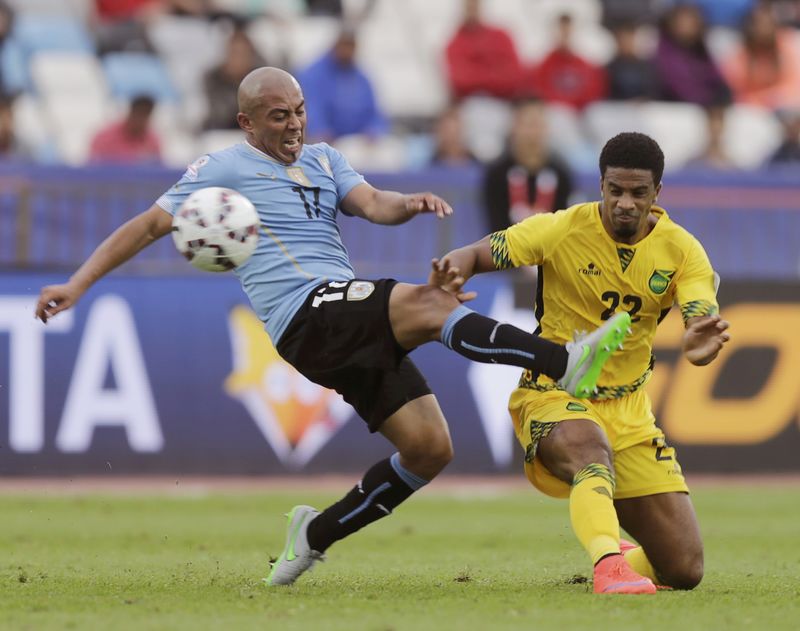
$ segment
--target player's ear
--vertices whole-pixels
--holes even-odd
[[[246,113],[240,112],[237,115],[237,122],[240,128],[244,131],[249,133],[252,132],[252,123]]]

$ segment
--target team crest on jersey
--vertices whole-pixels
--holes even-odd
[[[310,382],[281,358],[263,329],[262,323],[250,310],[238,305],[230,312],[228,320],[233,356],[233,369],[223,385],[227,393],[242,403],[279,459],[289,468],[300,469],[330,441],[335,434],[353,415],[353,410],[337,393]]]
[[[347,292],[347,301],[360,301],[365,299],[371,295],[375,288],[373,283],[365,281],[353,281],[350,285]]]
[[[652,274],[648,282],[649,288],[656,294],[662,294],[666,291],[675,273],[675,270],[670,270],[656,269]]]
[[[302,167],[298,166],[287,166],[286,169],[287,175],[293,180],[302,186],[311,187],[314,185],[312,183],[305,174]]]
[[[318,157],[318,161],[325,172],[331,177],[333,177],[333,174],[331,166],[327,156],[326,155],[322,155]]]
[[[209,155],[204,155],[199,158],[189,165],[184,175],[187,178],[191,180],[196,180],[199,174],[199,170],[209,162]]]

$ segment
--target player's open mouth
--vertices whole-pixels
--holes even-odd
[[[285,140],[283,144],[287,149],[292,150],[299,148],[300,144],[300,137]]]

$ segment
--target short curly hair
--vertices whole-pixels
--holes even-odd
[[[616,167],[647,170],[651,171],[656,187],[660,183],[664,168],[664,155],[658,143],[647,135],[637,132],[623,132],[610,139],[602,149],[599,159],[600,176],[604,177],[608,167]]]

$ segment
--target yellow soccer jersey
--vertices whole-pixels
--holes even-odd
[[[615,242],[602,225],[599,202],[583,203],[552,214],[538,214],[491,236],[492,256],[497,269],[530,265],[539,265],[539,284],[536,299],[536,314],[543,338],[563,343],[572,339],[576,331],[592,331],[619,309],[630,312],[633,332],[624,343],[624,350],[616,352],[605,365],[599,381],[601,398],[613,398],[640,387],[649,375],[652,347],[657,325],[675,302],[679,303],[684,319],[718,312],[714,273],[704,249],[692,235],[671,220],[666,211],[658,207],[651,208],[658,220],[651,232],[634,246]],[[522,385],[533,386],[532,375],[523,376]],[[540,376],[540,385],[548,380]]]

